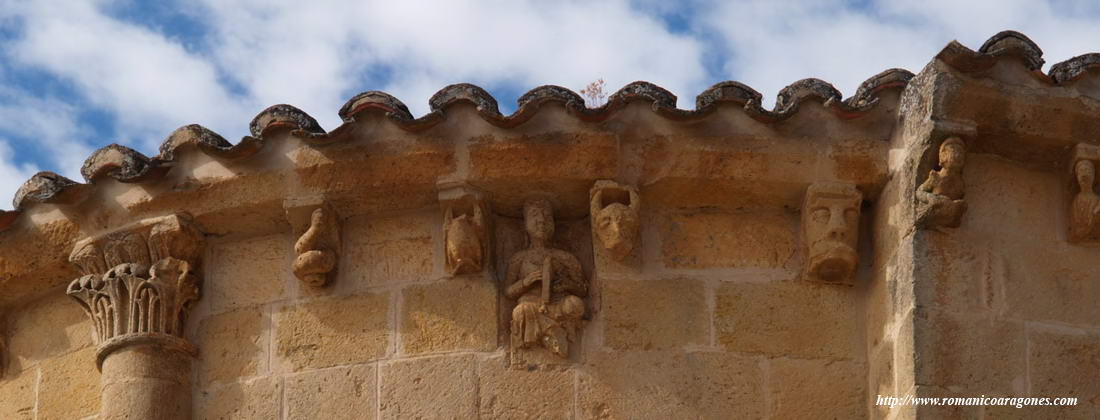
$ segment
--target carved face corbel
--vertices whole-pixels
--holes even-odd
[[[443,230],[446,271],[452,276],[481,272],[486,265],[488,250],[486,211],[479,192],[465,186],[457,186],[440,192],[441,205],[444,209],[442,224]]]
[[[592,220],[592,228],[603,247],[612,258],[621,261],[634,249],[638,237],[640,200],[638,192],[634,187],[624,186],[609,180],[602,180],[596,182],[590,192],[590,213]]]
[[[813,183],[807,190],[802,207],[802,237],[805,259],[804,275],[808,280],[827,283],[852,284],[858,261],[857,244],[862,194],[854,185],[846,183],[828,182]]]

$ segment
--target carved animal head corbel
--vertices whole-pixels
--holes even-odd
[[[466,186],[458,186],[440,191],[441,204],[445,209],[442,223],[443,229],[446,271],[452,276],[480,272],[485,267],[488,251],[488,222],[483,200],[478,192]]]
[[[639,219],[640,199],[636,188],[629,186],[624,186],[609,180],[602,180],[596,182],[590,192],[590,213],[592,221],[592,227],[605,250],[616,260],[622,260],[634,249],[637,238],[640,223]]]

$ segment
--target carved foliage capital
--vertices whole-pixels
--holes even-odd
[[[105,355],[104,349],[113,349],[124,343],[137,339],[148,341],[149,337],[162,337],[167,341],[180,341],[187,313],[200,294],[200,267],[203,242],[202,234],[183,216],[173,215],[143,221],[120,230],[83,240],[76,244],[69,260],[78,267],[84,275],[70,283],[66,293],[79,303],[92,320],[96,338],[100,346],[100,362]]]

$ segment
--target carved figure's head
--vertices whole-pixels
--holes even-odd
[[[808,279],[821,282],[850,284],[858,262],[858,255],[856,251],[862,194],[854,185],[845,183],[821,182],[810,186],[805,195],[802,211],[802,226],[806,260],[804,272]]]
[[[620,260],[630,253],[634,246],[638,234],[639,220],[638,212],[640,204],[637,192],[632,188],[622,187],[610,181],[599,181],[593,189],[590,212],[594,229],[598,238],[604,247],[614,259]],[[619,202],[615,202],[605,205],[606,192],[613,189],[629,193],[626,204]]]
[[[1095,168],[1094,164],[1091,160],[1083,159],[1079,159],[1075,164],[1074,170],[1077,181],[1082,192],[1091,192],[1095,178]]]
[[[941,144],[939,150],[939,158],[940,166],[951,169],[961,168],[965,163],[965,143],[957,137],[950,137]]]
[[[554,222],[552,204],[548,199],[540,197],[536,197],[527,200],[524,206],[524,218],[526,230],[533,244],[547,241],[554,235]]]

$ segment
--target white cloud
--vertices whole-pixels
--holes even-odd
[[[894,67],[906,68],[914,72],[920,71],[946,43],[955,38],[976,50],[990,36],[1007,29],[1019,30],[1035,40],[1045,52],[1049,64],[1097,49],[1100,29],[1095,23],[1096,14],[1090,16],[1073,13],[1091,8],[1084,2],[1066,2],[1057,6],[1051,3],[1029,0],[964,1],[950,0],[872,2],[869,7],[857,8],[849,2],[837,0],[811,3],[757,0],[716,4],[699,19],[701,27],[718,35],[724,44],[725,66],[723,76],[743,82],[762,92],[768,104],[774,103],[774,95],[786,85],[803,78],[814,77],[833,83],[846,96],[853,94],[860,83],[877,72]]]
[[[331,125],[335,123],[334,109],[359,90],[383,89],[403,100],[417,115],[427,112],[427,98],[449,83],[468,81],[484,84],[510,83],[531,88],[543,84],[558,84],[578,90],[587,83],[603,76],[615,88],[637,79],[648,79],[680,92],[697,92],[705,87],[706,76],[700,61],[702,46],[698,40],[669,33],[660,21],[639,12],[623,1],[599,2],[468,1],[430,2],[367,1],[350,8],[322,2],[303,7],[300,2],[227,3],[213,0],[205,2],[215,35],[217,62],[263,103],[288,102],[300,106]],[[392,80],[385,85],[363,86],[358,75],[380,65],[391,72]]]
[[[782,86],[812,76],[834,83],[845,95],[851,95],[862,80],[884,69],[898,66],[917,72],[953,37],[974,48],[997,31],[1014,28],[1030,36],[1045,50],[1049,64],[1096,49],[1100,28],[1095,22],[1100,6],[1086,0],[880,1],[858,6],[848,1],[801,2],[692,0],[682,3],[653,0],[564,1],[504,0],[398,1],[368,0],[360,2],[271,0],[181,2],[169,5],[192,15],[204,37],[183,39],[160,32],[157,25],[117,19],[105,10],[127,7],[132,0],[0,0],[0,21],[14,29],[16,37],[0,43],[0,57],[9,68],[45,73],[75,87],[76,106],[28,85],[0,89],[0,132],[8,142],[0,145],[0,176],[19,176],[39,165],[75,178],[81,161],[94,148],[118,140],[151,154],[166,135],[182,124],[200,123],[233,139],[245,133],[249,119],[268,104],[287,103],[303,108],[330,130],[339,124],[336,111],[349,96],[364,90],[385,90],[403,100],[417,116],[428,111],[427,98],[448,83],[467,82],[515,91],[553,83],[577,90],[602,77],[611,92],[634,80],[652,81],[679,95],[682,108],[691,108],[696,93],[725,78],[743,82],[764,93],[768,105]],[[111,116],[118,133],[103,133],[79,124],[75,116],[91,109]],[[50,153],[49,161],[31,164],[20,150],[33,142]],[[679,26],[671,31],[663,18],[672,18]],[[709,74],[703,63],[720,63]]]
[[[98,108],[109,111],[118,122],[123,142],[132,142],[146,151],[158,143],[174,128],[195,121],[217,128],[245,125],[239,119],[243,113],[240,102],[231,97],[218,82],[215,67],[201,58],[187,52],[180,45],[149,29],[113,19],[103,13],[101,2],[81,1],[38,1],[12,4],[8,11],[23,19],[23,35],[9,46],[9,54],[17,63],[41,69],[75,84],[79,89],[82,97]]]
[[[0,138],[0,209],[12,209],[11,200],[20,186],[35,173],[39,171],[32,163],[21,163],[6,139]]]

